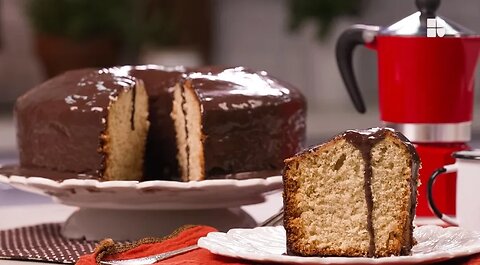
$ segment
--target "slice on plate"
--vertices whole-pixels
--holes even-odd
[[[324,144],[305,151],[285,161],[284,180],[284,198],[285,216],[284,223],[287,234],[287,249],[289,254],[305,256],[356,256],[383,257],[393,255],[408,255],[414,243],[412,222],[415,214],[419,158],[412,144],[402,135],[392,130],[375,128],[375,129],[356,131],[347,131]]]

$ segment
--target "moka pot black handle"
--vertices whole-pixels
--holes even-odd
[[[357,83],[353,69],[353,50],[359,45],[366,45],[370,47],[374,47],[375,39],[380,29],[378,26],[362,25],[358,24],[350,27],[341,34],[336,44],[336,58],[340,73],[346,87],[348,93],[357,111],[364,114],[366,110],[365,104]]]

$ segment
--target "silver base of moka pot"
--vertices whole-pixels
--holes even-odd
[[[410,141],[418,143],[428,143],[451,142],[449,143],[458,142],[468,142],[471,138],[471,121],[458,123],[399,123],[385,122],[384,120],[384,126],[397,130],[406,136]]]

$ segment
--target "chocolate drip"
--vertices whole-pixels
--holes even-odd
[[[413,229],[412,222],[415,215],[418,177],[418,172],[420,165],[420,160],[415,148],[404,135],[387,128],[374,128],[367,130],[361,130],[357,131],[353,130],[347,131],[343,135],[347,141],[356,147],[361,153],[364,163],[364,183],[365,195],[367,206],[367,227],[370,237],[370,243],[368,255],[370,257],[374,257],[376,250],[375,245],[373,223],[372,224],[373,199],[371,185],[372,177],[371,150],[375,145],[386,137],[387,132],[393,132],[404,144],[411,155],[411,175],[412,177],[410,183],[410,215],[409,238],[405,240],[405,244],[406,244],[402,250],[402,254],[408,254],[414,241],[412,234]]]
[[[187,105],[185,93],[185,88],[183,84],[182,83],[181,87],[182,105],[181,103],[182,111],[184,116],[185,124],[185,128],[186,141],[188,141],[189,137],[189,132],[188,128],[187,119],[186,105]],[[187,166],[187,170],[186,175],[189,176],[190,176],[190,148],[189,144],[186,144],[186,152]]]
[[[375,254],[376,246],[375,248],[374,231],[372,218],[373,208],[373,198],[371,186],[372,176],[373,174],[371,160],[372,160],[371,151],[374,146],[379,142],[385,138],[385,130],[371,129],[372,130],[360,131],[348,131],[343,134],[346,140],[357,148],[360,152],[364,161],[364,184],[365,196],[367,207],[367,229],[369,233],[370,238],[370,242],[368,254],[368,257],[373,257]]]
[[[132,104],[131,121],[131,129],[132,131],[135,130],[135,119],[134,121],[135,113],[135,108],[136,92],[136,84],[132,89]]]

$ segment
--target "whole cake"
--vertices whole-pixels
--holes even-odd
[[[270,76],[265,72],[256,72],[240,67],[234,68],[208,68],[190,72],[175,88],[172,116],[174,120],[177,134],[178,159],[183,181],[223,177],[229,175],[239,177],[239,173],[254,172],[258,177],[262,172],[266,175],[278,174],[283,167],[283,159],[299,151],[302,147],[305,135],[305,101],[300,92],[291,86]]]
[[[419,158],[413,146],[403,135],[390,129],[373,128],[368,130],[347,131],[324,144],[302,152],[285,160],[284,181],[284,205],[285,211],[284,224],[287,235],[287,250],[289,254],[305,256],[357,256],[380,257],[395,255],[408,255],[414,242],[412,224],[415,213],[419,164]]]
[[[42,176],[59,176],[59,172],[74,173],[73,177],[132,180],[164,179],[169,180],[199,180],[211,178],[246,178],[267,176],[280,173],[283,167],[283,160],[302,149],[305,138],[305,100],[297,89],[262,72],[251,71],[241,68],[207,67],[196,69],[147,65],[143,66],[126,66],[100,70],[87,69],[67,72],[34,88],[17,100],[15,111],[17,118],[17,135],[20,154],[20,167],[23,171],[33,169],[28,174]],[[70,173],[63,178],[72,178]]]
[[[32,89],[18,99],[16,103],[15,110],[17,125],[17,138],[21,167],[31,169],[43,169],[62,172],[78,173],[86,177],[93,176],[108,180],[120,179],[125,180],[139,180],[143,177],[144,152],[149,123],[147,119],[148,113],[148,98],[142,82],[132,77],[124,75],[118,68],[100,70],[86,69],[67,72],[48,81]],[[55,177],[60,175],[51,175]]]

